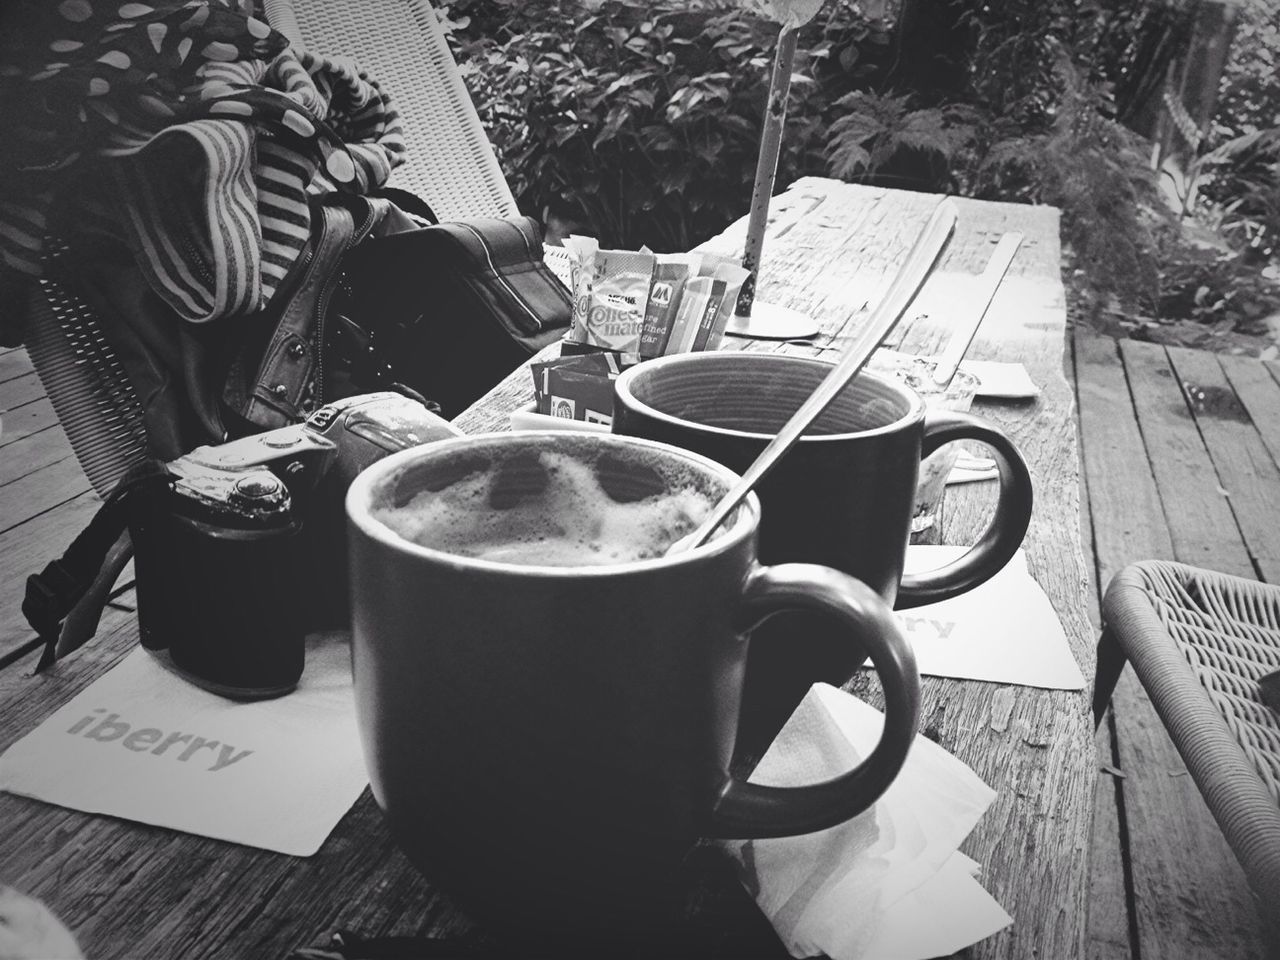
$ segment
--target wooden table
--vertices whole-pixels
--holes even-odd
[[[429,888],[395,848],[367,790],[315,857],[296,858],[78,812],[0,793],[0,879],[45,900],[78,936],[88,955],[101,960],[117,957],[279,957],[300,946],[320,946],[338,926],[367,935],[438,935],[462,932],[469,924],[442,893]],[[1073,957],[1083,955],[1095,757],[1088,692],[1051,691],[957,680],[925,678],[921,730],[975,769],[998,793],[994,803],[961,849],[982,864],[982,882],[1014,918],[1014,926],[974,946],[964,955],[985,958]],[[900,350],[929,353],[945,340],[947,306],[982,267],[1001,233],[1019,229],[1026,238],[970,356],[1022,362],[1043,392],[1035,401],[978,404],[976,410],[1011,433],[1032,467],[1037,501],[1025,548],[1030,569],[1052,600],[1083,673],[1093,675],[1093,639],[1086,615],[1087,579],[1080,539],[1079,474],[1072,392],[1063,374],[1065,311],[1059,273],[1058,216],[1054,209],[961,200],[958,231],[939,268],[894,339]],[[809,311],[823,326],[813,346],[729,340],[724,349],[773,350],[831,357],[868,301],[874,302],[938,198],[806,178],[775,200],[763,255],[760,297]],[[5,748],[133,648],[138,634],[132,614],[115,611],[94,643],[41,677],[29,678],[29,660],[0,671],[0,748]],[[507,428],[507,413],[532,398],[532,381],[522,368],[456,420],[467,433]],[[778,956],[778,946],[729,889],[720,912],[730,925],[713,954]],[[950,491],[941,534],[943,542],[968,542],[980,532],[991,497],[986,484]],[[746,223],[740,221],[705,248],[740,254]]]

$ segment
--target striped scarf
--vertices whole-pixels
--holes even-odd
[[[126,243],[152,289],[183,318],[195,322],[255,312],[267,303],[304,247],[311,229],[307,195],[341,190],[364,194],[381,186],[404,155],[404,142],[397,114],[378,85],[349,62],[291,50],[280,34],[232,0],[190,3],[19,0],[0,19],[0,128],[10,132],[0,151],[0,272],[39,277],[45,236],[108,235]]]

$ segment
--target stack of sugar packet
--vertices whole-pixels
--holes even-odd
[[[715,349],[719,345],[749,271],[728,258],[703,253],[655,254],[649,251],[603,250],[594,238],[571,236],[563,243],[569,257],[573,300],[572,324],[565,342],[618,353],[625,358],[645,359],[675,353]]]
[[[924,737],[918,736],[902,770],[887,791],[863,814],[835,828],[797,837],[725,842],[725,847],[738,861],[743,881],[793,957],[823,954],[835,960],[917,960],[948,955],[999,931],[1013,921],[977,880],[978,864],[957,851],[996,795],[970,768]],[[817,683],[799,706],[749,779],[767,785],[790,786],[826,780],[850,769],[873,750],[883,725],[883,714],[837,688]]]
[[[535,397],[534,411],[542,416],[601,425],[606,428],[612,423],[614,381],[624,367],[616,354],[606,352],[565,356],[530,364],[530,371],[534,381]]]
[[[607,429],[612,417],[613,379],[631,364],[664,355],[717,349],[734,310],[748,271],[729,258],[706,253],[656,254],[646,249],[635,251],[601,249],[596,239],[573,235],[564,241],[573,298],[572,323],[561,344],[561,357],[532,364],[536,403],[512,414],[513,429],[562,429],[568,426]]]

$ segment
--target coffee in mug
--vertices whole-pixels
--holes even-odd
[[[457,555],[507,563],[561,566],[588,566],[631,562],[663,556],[674,542],[693,531],[710,513],[715,503],[695,472],[675,468],[659,458],[637,465],[636,470],[653,474],[652,493],[638,486],[638,499],[616,499],[621,491],[604,489],[597,464],[562,451],[546,450],[531,456],[519,451],[508,459],[497,453],[489,465],[438,489],[418,489],[407,502],[376,504],[372,515],[406,540]],[[517,475],[535,481],[517,490],[510,479]]]
[[[726,467],[684,450],[641,439],[594,433],[520,432],[445,440],[390,456],[359,475],[348,492],[356,710],[372,791],[408,858],[481,921],[540,948],[593,945],[614,956],[620,944],[676,941],[684,906],[680,872],[698,838],[783,836],[820,830],[864,811],[893,782],[911,744],[918,719],[919,683],[913,656],[888,607],[870,588],[837,571],[805,563],[763,567],[755,559],[760,505],[751,495],[707,543],[667,553],[737,478]],[[730,770],[748,647],[756,624],[780,609],[806,608],[831,618],[851,648],[869,651],[884,690],[886,722],[878,747],[853,770],[824,784],[786,789],[752,784]]]

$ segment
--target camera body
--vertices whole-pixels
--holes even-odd
[[[391,391],[353,396],[322,407],[300,423],[218,445],[200,447],[167,464],[168,482],[131,505],[129,524],[134,550],[141,643],[153,650],[167,650],[173,668],[204,689],[239,699],[259,699],[289,693],[302,675],[305,633],[349,626],[344,496],[352,479],[369,464],[396,450],[462,434],[422,403]]]

